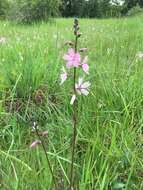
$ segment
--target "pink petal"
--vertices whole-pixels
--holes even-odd
[[[75,61],[74,60],[73,65],[74,67],[78,68],[80,66],[79,62]]]
[[[80,63],[81,59],[80,54],[78,53],[76,53],[75,58],[76,56],[76,61]]]
[[[41,141],[39,140],[35,140],[30,146],[30,148],[34,148],[40,144],[41,144]]]
[[[70,104],[73,105],[75,101],[76,97],[76,95],[74,94],[71,99]]]
[[[67,73],[64,67],[62,67],[61,72],[62,72],[60,76],[61,80],[60,85],[62,85],[65,81],[67,78]]]
[[[71,47],[68,51],[68,53],[70,56],[74,56],[75,54],[75,50],[72,48]]]
[[[89,68],[88,64],[82,64],[82,68],[85,73],[88,74],[89,74]]]
[[[72,57],[67,54],[66,53],[63,57],[64,60],[67,61],[71,61],[72,59]]]
[[[72,61],[68,61],[66,65],[67,69],[71,69],[73,66]]]
[[[61,76],[61,81],[60,85],[61,85],[66,81],[67,77],[67,73],[62,73]]]

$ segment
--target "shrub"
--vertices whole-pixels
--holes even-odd
[[[48,20],[48,18],[52,16],[56,16],[58,13],[60,2],[60,0],[24,0],[14,0],[12,4],[12,6],[9,13],[9,17],[10,19],[15,21],[19,23],[29,23],[37,21],[44,20],[44,21]]]
[[[138,5],[135,6],[128,11],[127,15],[130,16],[134,16],[140,14],[142,14],[143,12],[143,8],[142,8]]]
[[[7,0],[0,0],[0,19],[2,19],[6,18],[6,14],[8,10],[9,6],[9,4]]]

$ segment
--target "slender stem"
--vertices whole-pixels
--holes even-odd
[[[38,130],[36,126],[35,129],[36,134],[41,142],[41,143],[44,153],[45,154],[48,165],[49,168],[52,176],[55,188],[55,190],[58,190],[55,177],[53,172],[51,164],[46,151],[46,148],[42,139],[38,132]]]
[[[74,190],[74,177],[73,172],[74,174],[74,166],[75,150],[76,144],[77,128],[77,102],[75,102],[73,106],[73,130],[72,145],[72,153],[71,164],[70,179],[70,190]],[[73,85],[73,89],[75,95],[76,93],[75,85],[76,81],[76,68],[74,68],[74,72],[73,77],[74,80]],[[75,42],[75,52],[77,52],[77,42],[78,38],[76,35]]]

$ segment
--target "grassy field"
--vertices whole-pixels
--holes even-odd
[[[58,19],[50,23],[43,23],[31,26],[21,26],[13,25],[7,22],[0,22],[0,37],[6,37],[6,44],[0,44],[0,190],[54,190],[51,178],[43,152],[40,146],[34,149],[30,149],[29,146],[36,136],[30,131],[34,121],[38,122],[39,128],[49,131],[49,137],[44,140],[47,142],[47,151],[57,178],[57,182],[60,190],[67,190],[69,179],[69,171],[71,156],[72,112],[72,108],[69,103],[71,98],[70,85],[69,81],[63,86],[59,86],[59,78],[61,65],[65,62],[61,59],[68,48],[64,46],[65,40],[71,40],[74,38],[72,29],[73,19]],[[143,16],[138,17],[117,19],[99,20],[80,19],[80,30],[83,34],[79,41],[79,47],[88,47],[88,51],[90,70],[90,74],[88,77],[92,84],[89,96],[85,98],[81,96],[79,100],[78,131],[75,168],[77,177],[78,190],[143,190],[143,60],[137,60],[136,55],[139,51],[143,51]]]

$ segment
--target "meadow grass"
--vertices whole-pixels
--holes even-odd
[[[69,182],[69,172],[71,156],[72,112],[72,108],[69,103],[71,98],[70,83],[65,83],[64,87],[59,85],[59,77],[61,65],[65,63],[62,58],[67,49],[64,45],[64,41],[74,39],[72,28],[73,23],[73,19],[56,19],[54,22],[37,24],[30,26],[15,25],[8,22],[0,22],[0,36],[4,36],[8,39],[6,44],[0,44],[0,189],[5,190],[54,190],[53,186],[51,176],[46,163],[45,156],[40,146],[35,149],[29,149],[29,146],[36,136],[30,131],[34,121],[37,121],[41,129],[49,131],[49,137],[45,140],[47,143],[47,151],[57,178],[59,190],[67,189]],[[78,134],[76,152],[77,152],[75,165],[78,185],[78,190],[123,190],[143,190],[143,184],[143,85],[142,81],[143,77],[143,61],[137,60],[136,55],[139,51],[143,51],[143,16],[129,18],[100,20],[92,19],[80,19],[80,30],[83,34],[79,41],[80,47],[88,47],[89,53],[90,76],[88,78],[92,84],[90,94],[87,98],[79,97],[78,113]]]

